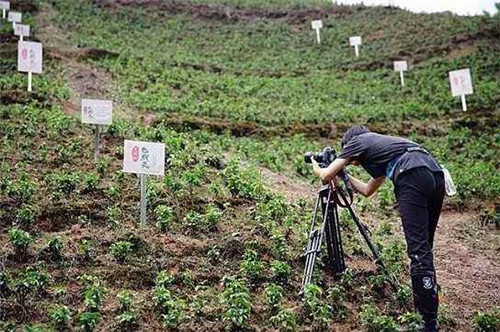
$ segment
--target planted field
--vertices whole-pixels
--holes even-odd
[[[378,132],[405,136],[426,146],[452,172],[459,194],[447,199],[436,241],[436,262],[441,290],[441,327],[446,331],[498,328],[500,297],[495,291],[499,278],[500,133],[500,16],[459,17],[449,14],[415,14],[394,8],[333,6],[330,2],[274,1],[125,1],[113,0],[43,1],[17,0],[10,5],[23,13],[23,22],[31,25],[31,40],[44,42],[44,74],[34,76],[32,93],[26,92],[27,74],[17,72],[17,39],[9,22],[0,19],[0,130],[2,142],[0,149],[0,329],[35,331],[58,330],[287,330],[415,330],[420,318],[412,312],[405,242],[394,203],[392,184],[385,184],[374,199],[356,198],[354,208],[371,228],[382,257],[402,286],[394,293],[385,274],[376,267],[345,210],[340,211],[348,272],[336,278],[323,270],[320,262],[303,297],[299,297],[304,259],[317,182],[302,154],[332,145],[339,150],[342,133],[353,124],[363,124]],[[148,177],[146,226],[139,224],[140,183],[137,176],[122,171],[125,139],[164,143],[167,163],[164,177]],[[108,99],[114,102],[113,124],[103,127],[99,162],[94,162],[92,127],[79,120],[81,98]],[[460,98],[451,97],[448,71],[470,67],[475,93],[467,98],[468,112],[461,111]],[[395,60],[408,60],[404,88],[392,66]],[[347,41],[352,34],[364,36],[358,59]],[[310,21],[323,19],[322,44],[317,45]],[[366,179],[367,174],[352,166],[349,171]]]

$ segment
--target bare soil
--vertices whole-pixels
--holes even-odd
[[[482,230],[476,214],[472,213],[445,212],[441,217],[436,235],[435,254],[438,281],[442,288],[443,294],[440,300],[442,304],[448,305],[451,310],[451,317],[457,322],[456,331],[472,331],[471,320],[474,313],[478,311],[490,310],[500,305],[500,291],[499,287],[500,277],[500,257],[499,253],[500,231],[492,229],[487,230],[490,236],[486,238],[477,238]],[[492,246],[481,246],[484,248],[475,248],[474,241],[487,240]]]
[[[284,20],[290,24],[302,24],[319,17],[339,17],[351,15],[355,10],[363,10],[364,6],[352,7],[341,7],[321,8],[313,9],[309,8],[289,10],[273,9],[247,8],[236,8],[227,6],[207,5],[195,5],[187,3],[158,0],[94,0],[95,4],[102,7],[113,9],[120,7],[152,8],[161,10],[164,13],[173,15],[181,13],[187,14],[196,19],[226,21],[249,21],[258,19],[277,20]]]

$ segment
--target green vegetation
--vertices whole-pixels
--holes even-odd
[[[391,293],[385,277],[376,271],[354,268],[340,278],[321,278],[320,262],[314,279],[318,284],[307,287],[303,300],[299,298],[301,265],[299,258],[305,245],[313,197],[291,201],[273,182],[279,173],[287,178],[286,184],[313,182],[310,167],[303,162],[303,152],[331,145],[336,146],[344,128],[359,122],[385,133],[406,135],[428,147],[452,172],[460,194],[447,203],[475,207],[475,202],[497,205],[500,194],[499,149],[499,97],[498,17],[458,17],[450,14],[418,15],[392,8],[332,7],[331,1],[273,0],[193,0],[189,3],[165,1],[159,6],[106,6],[104,1],[12,1],[31,10],[25,14],[37,39],[42,29],[39,13],[49,16],[55,32],[64,30],[70,50],[56,44],[45,49],[44,75],[34,75],[34,94],[26,93],[26,75],[16,72],[16,44],[10,24],[0,21],[0,140],[0,223],[2,248],[9,248],[0,271],[0,295],[8,307],[18,306],[24,310],[0,312],[0,329],[21,328],[31,331],[57,329],[103,330],[110,328],[163,330],[279,329],[286,332],[309,328],[332,329],[333,323],[346,329],[396,330],[401,327],[412,330],[420,318],[406,311],[411,293],[406,286],[397,294]],[[375,200],[358,199],[355,206],[362,214],[382,221],[373,235],[390,270],[405,284],[407,277],[405,246],[391,210],[394,203],[391,185],[386,184]],[[148,225],[142,228],[138,221],[139,192],[136,177],[122,172],[123,139],[165,142],[168,162],[164,177],[151,177],[148,183]],[[102,134],[102,156],[98,164],[93,163],[91,127],[81,124],[76,115],[75,92],[115,100],[115,120]],[[473,72],[475,94],[469,98],[470,112],[459,111],[459,101],[450,96],[446,71],[468,66]],[[352,259],[368,259],[353,225],[344,217],[345,250]],[[401,87],[390,66],[395,58],[412,60],[406,87]],[[346,40],[354,31],[364,37],[359,60],[354,58]],[[316,46],[309,20],[323,16],[323,45]],[[475,315],[474,324],[483,331],[497,323],[494,312]],[[106,77],[108,88],[74,80],[96,74]],[[452,325],[452,320],[442,319],[443,326]],[[366,176],[353,167],[351,173]],[[497,215],[488,211],[488,221]],[[202,6],[209,3],[228,7]]]

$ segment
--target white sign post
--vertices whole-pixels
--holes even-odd
[[[20,36],[20,41],[22,41],[25,39],[22,37],[29,37],[30,35],[30,27],[29,25],[17,24],[16,25],[14,29],[14,34],[18,36]]]
[[[23,41],[18,43],[18,72],[28,72],[28,92],[32,92],[32,73],[41,74],[42,72],[43,52],[42,47],[42,43],[34,42],[27,42]]]
[[[11,22],[12,22],[14,31],[15,29],[16,23],[20,23],[22,20],[22,13],[18,12],[9,11],[8,16],[8,21]]]
[[[94,161],[98,163],[99,157],[99,149],[100,145],[99,141],[100,127],[102,125],[110,125],[112,122],[112,117],[113,105],[112,101],[108,100],[100,100],[82,99],[82,123],[95,124],[94,147]]]
[[[449,72],[449,76],[451,87],[452,96],[456,97],[459,96],[461,97],[463,111],[467,111],[466,97],[465,96],[473,93],[473,89],[471,76],[470,69],[466,67],[466,69],[457,70]]]
[[[320,29],[324,28],[321,20],[313,20],[311,24],[313,29],[316,31],[317,43],[320,44],[321,42],[320,33]]]
[[[352,36],[354,37],[350,37],[349,40],[351,46],[354,46],[355,49],[355,53],[356,57],[359,57],[359,45],[363,44],[362,43],[362,38],[359,36]]]
[[[6,11],[9,10],[10,10],[10,2],[6,1],[0,1],[0,9],[2,9],[2,18],[5,19],[6,19]]]
[[[142,225],[146,225],[147,189],[147,175],[153,175],[164,176],[165,161],[165,144],[161,143],[154,143],[137,141],[125,140],[124,145],[124,155],[123,172],[140,174],[141,195],[140,214],[140,221]]]
[[[404,75],[404,71],[406,71],[408,70],[408,66],[407,61],[394,61],[394,70],[400,72],[401,84],[403,86],[405,86]]]

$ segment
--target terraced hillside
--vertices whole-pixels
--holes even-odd
[[[440,318],[444,331],[468,330],[498,324],[500,297],[495,291],[500,277],[499,242],[500,152],[500,16],[459,17],[449,14],[415,14],[391,7],[335,6],[327,1],[272,0],[150,1],[122,0],[12,0],[12,8],[23,12],[36,40],[44,42],[44,75],[34,75],[34,93],[26,93],[26,75],[17,73],[16,40],[10,24],[0,20],[0,134],[0,240],[1,250],[0,291],[0,327],[4,330],[173,330],[380,330],[415,329],[419,317],[412,313],[405,247],[389,183],[372,199],[356,198],[355,208],[370,227],[390,270],[404,285],[396,294],[391,290],[384,274],[377,270],[345,211],[341,213],[349,272],[335,278],[318,267],[304,298],[298,297],[303,267],[302,259],[317,183],[302,153],[329,145],[336,147],[344,129],[362,123],[379,132],[407,136],[427,146],[453,174],[460,194],[447,200],[436,244],[438,278],[442,286]],[[124,138],[166,143],[167,165],[165,177],[151,177],[148,189],[148,227],[139,225],[139,191],[137,177],[121,172]],[[80,123],[80,98],[112,99],[115,104],[114,123],[104,129],[99,163],[93,163],[92,128]],[[448,70],[471,67],[475,93],[468,98],[469,110],[462,113],[459,100],[449,92]],[[394,60],[409,61],[405,87],[400,86],[398,74],[391,69]],[[363,36],[360,58],[355,58],[347,39],[354,34]],[[322,44],[317,46],[310,21],[323,19]],[[348,171],[366,178],[357,168]]]

